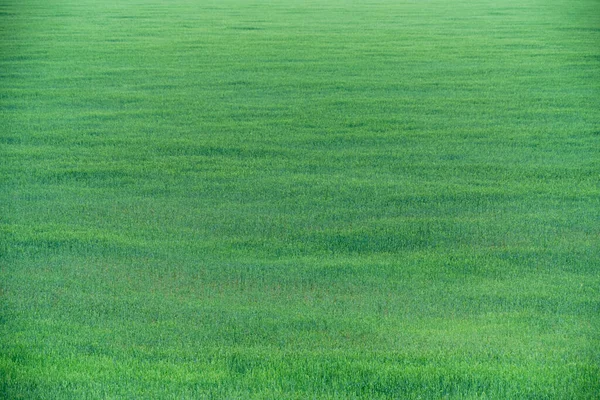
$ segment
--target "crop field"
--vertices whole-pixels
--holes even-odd
[[[0,399],[600,399],[600,2],[595,0],[0,0]]]

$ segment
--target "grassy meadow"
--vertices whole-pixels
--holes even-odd
[[[596,0],[122,0],[0,0],[0,399],[600,399],[600,3]]]

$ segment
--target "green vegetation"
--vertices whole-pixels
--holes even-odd
[[[338,399],[443,398],[594,399],[600,398],[600,3],[595,0],[331,0],[325,1],[259,0],[1,0],[0,17],[0,397],[15,399],[192,399]]]

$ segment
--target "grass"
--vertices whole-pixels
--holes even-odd
[[[442,398],[594,399],[600,397],[600,8],[595,0],[328,1],[177,0],[75,1],[2,0],[0,8],[0,398],[89,399],[109,398],[332,399]]]

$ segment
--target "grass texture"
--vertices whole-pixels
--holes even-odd
[[[598,399],[600,395],[600,4],[595,0],[308,0],[99,0],[0,0],[0,397],[15,399],[455,399]]]

